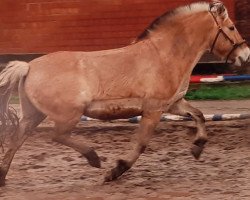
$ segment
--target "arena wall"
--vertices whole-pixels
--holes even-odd
[[[0,54],[23,54],[38,53],[45,54],[51,52],[64,50],[87,51],[115,48],[124,46],[130,43],[137,35],[141,33],[148,24],[156,17],[166,11],[181,5],[189,4],[195,0],[102,0],[20,0],[16,1],[10,0],[0,0]],[[229,10],[231,18],[235,19],[234,13],[234,0],[224,0]]]

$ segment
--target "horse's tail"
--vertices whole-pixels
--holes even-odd
[[[17,115],[14,109],[10,108],[9,103],[12,91],[17,87],[21,79],[25,77],[28,73],[29,69],[29,64],[25,62],[17,61],[12,61],[4,68],[0,74],[0,146],[4,147],[3,146],[3,142],[7,133],[15,133],[19,125],[19,120]]]

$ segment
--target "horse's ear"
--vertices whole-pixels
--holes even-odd
[[[215,14],[215,15],[220,17],[224,20],[228,18],[228,12],[226,8],[222,2],[220,1],[213,0],[211,4],[210,5],[210,11]]]

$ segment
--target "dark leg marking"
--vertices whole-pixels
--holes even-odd
[[[85,156],[88,162],[92,167],[101,168],[101,161],[99,157],[96,152],[92,149],[93,150],[91,150],[85,154],[83,154],[84,158]]]
[[[6,174],[3,170],[3,169],[0,168],[0,187],[5,186],[5,180]]]
[[[140,154],[144,153],[146,149],[146,146],[142,146],[140,150]]]
[[[126,161],[122,160],[118,160],[117,162],[117,166],[110,171],[105,177],[105,180],[103,181],[108,182],[115,180],[119,177],[125,172],[130,169],[130,167]]]
[[[203,138],[201,138],[197,140],[194,142],[194,145],[196,145],[200,147],[202,147],[206,144],[207,140]]]

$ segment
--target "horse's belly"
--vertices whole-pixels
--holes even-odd
[[[115,100],[106,100],[94,101],[90,103],[87,107],[84,112],[84,115],[93,118],[104,120],[120,119],[124,119],[140,115],[142,114],[142,100],[138,99],[117,99]]]

